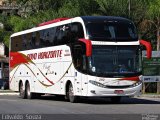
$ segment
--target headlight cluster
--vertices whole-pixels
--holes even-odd
[[[91,80],[89,80],[89,84],[90,83],[99,87],[107,88],[106,87],[106,85],[104,85],[101,83]]]
[[[130,87],[134,87],[140,85],[142,82],[143,81],[139,81],[135,83]]]
[[[99,87],[106,88],[109,86],[103,85],[103,84],[93,80],[89,80],[89,84],[90,83]],[[142,82],[143,81],[139,81],[137,82],[132,85],[128,85],[128,89],[130,87],[135,87],[141,84]],[[122,88],[121,86],[114,86],[117,88],[121,87]],[[127,88],[126,85],[125,88]]]

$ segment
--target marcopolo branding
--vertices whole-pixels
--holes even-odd
[[[62,57],[62,50],[53,50],[55,51],[51,51],[43,52],[35,53],[27,54],[27,58],[28,57],[32,60],[40,59],[53,58],[58,58]]]

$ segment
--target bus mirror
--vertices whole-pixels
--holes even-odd
[[[151,43],[144,40],[139,40],[141,45],[145,46],[147,53],[147,58],[150,59],[152,54],[152,50]]]
[[[85,44],[86,48],[86,56],[88,57],[92,55],[92,45],[91,40],[85,39],[79,39],[79,41]]]

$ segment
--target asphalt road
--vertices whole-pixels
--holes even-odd
[[[160,118],[160,98],[124,98],[120,104],[113,104],[107,99],[102,98],[96,99],[92,99],[84,98],[78,103],[74,103],[66,102],[66,101],[62,99],[58,99],[54,96],[46,96],[42,97],[39,99],[27,100],[29,99],[22,99],[20,98],[16,95],[1,95],[0,98],[0,112],[3,116],[0,117],[0,119],[5,119],[7,113],[8,114],[52,114],[51,117],[58,115],[57,117],[61,117],[66,118],[67,116],[65,115],[72,115],[76,116],[80,115],[84,117],[85,115],[87,119],[88,120],[87,116],[96,116],[95,119],[97,119],[96,117],[100,115],[106,118],[105,114],[109,116],[106,117],[113,118],[115,117],[114,113],[115,114],[119,116],[123,115],[122,116],[123,119],[129,115],[134,115],[134,120],[138,120],[135,117],[136,114],[141,115],[136,117],[138,118],[138,117],[142,120],[143,115],[149,114],[152,118],[152,114],[157,115],[158,115],[158,119],[154,120],[159,120]],[[115,118],[114,120],[119,120]],[[129,118],[132,119],[132,117]],[[90,119],[93,120],[93,118]],[[55,120],[57,119],[52,119]],[[85,119],[80,119],[83,120]]]

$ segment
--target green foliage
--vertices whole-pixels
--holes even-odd
[[[160,21],[160,0],[152,0],[154,1],[150,1],[148,9],[148,17],[152,19],[154,19],[158,18]]]
[[[128,16],[128,4],[126,0],[96,0],[100,7],[99,7],[98,11],[100,15],[113,16],[126,16],[124,17]]]
[[[57,18],[62,17],[69,17],[84,16],[91,15],[116,16],[120,16],[128,18],[134,21],[138,29],[138,32],[140,36],[140,38],[146,39],[150,39],[150,41],[154,44],[156,44],[156,30],[160,28],[160,0],[106,0],[44,0],[17,0],[17,5],[18,3],[19,7],[18,15],[10,16],[11,17],[8,16],[0,15],[0,20],[4,25],[5,26],[3,30],[0,30],[0,40],[3,40],[6,45],[8,46],[10,34],[16,32],[31,28],[36,26],[40,23]]]
[[[12,33],[7,31],[1,30],[0,31],[0,42],[3,42],[8,48],[9,46],[9,39],[11,34]]]
[[[23,18],[17,17],[18,16],[13,16],[12,18],[11,16],[10,23],[13,27],[13,31],[16,32],[27,29],[29,25],[29,21],[28,21]]]

